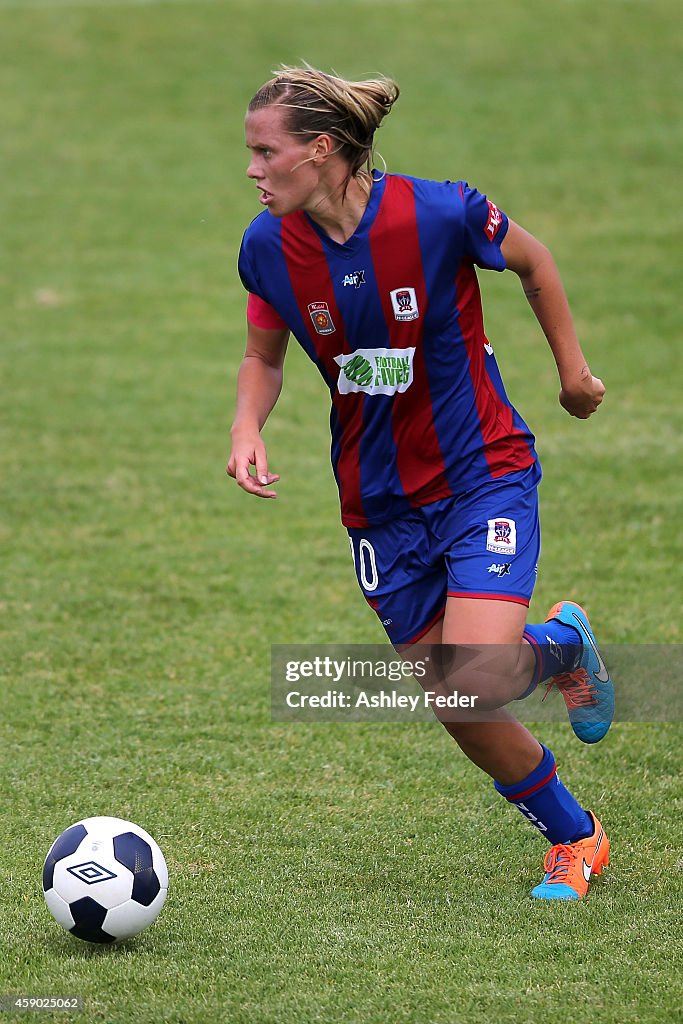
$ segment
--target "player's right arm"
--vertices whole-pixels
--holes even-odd
[[[280,479],[279,475],[269,472],[265,445],[261,437],[261,431],[280,394],[283,377],[283,366],[289,335],[288,329],[264,329],[248,321],[248,329],[246,351],[238,372],[236,415],[231,429],[232,447],[226,471],[247,492],[265,498],[276,498],[278,493],[268,488]]]

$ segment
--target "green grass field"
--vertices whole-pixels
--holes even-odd
[[[224,476],[236,371],[244,345],[244,296],[235,269],[242,230],[259,209],[245,175],[242,111],[275,64],[303,59],[354,78],[379,70],[396,77],[404,93],[377,140],[390,171],[468,179],[552,247],[563,273],[586,352],[609,388],[604,407],[588,424],[572,420],[559,408],[553,361],[513,275],[483,275],[488,327],[512,398],[536,431],[543,464],[544,551],[532,619],[562,595],[584,601],[604,643],[680,644],[681,370],[679,315],[681,206],[680,11],[674,0],[590,0],[330,2],[0,0],[1,221],[0,600],[2,711],[0,726],[0,994],[81,995],[86,1010],[62,1021],[275,1024],[532,1024],[585,1017],[600,1024],[667,1024],[681,1018],[680,725],[619,722],[598,748],[582,747],[563,722],[542,726],[578,798],[598,809],[613,841],[612,867],[580,905],[537,906],[528,899],[546,847],[434,724],[371,725],[293,724],[270,721],[270,644],[382,641],[381,629],[357,590],[328,463],[327,400],[313,367],[291,345],[283,397],[267,430],[271,467],[282,474],[278,503],[251,500]],[[89,947],[61,931],[44,906],[39,877],[49,844],[68,824],[95,813],[131,818],[153,833],[166,853],[171,876],[168,903],[154,928],[120,947]]]

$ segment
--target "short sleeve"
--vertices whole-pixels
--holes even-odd
[[[238,270],[240,278],[245,289],[252,294],[262,296],[262,289],[260,281],[250,258],[247,234],[245,233],[241,245],[238,260]]]
[[[247,318],[249,322],[262,329],[283,330],[287,330],[288,326],[276,310],[258,295],[250,292],[248,297],[247,310]]]
[[[465,183],[461,183],[460,188],[465,211],[465,250],[475,264],[483,268],[501,271],[507,267],[501,251],[501,246],[507,232],[509,222],[507,216],[483,194]]]

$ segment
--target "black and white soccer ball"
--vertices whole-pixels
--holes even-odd
[[[131,937],[150,925],[160,913],[167,895],[168,874],[164,856],[154,839],[135,823],[113,817],[99,816],[84,819],[67,828],[54,842],[47,855],[43,870],[43,890],[49,910],[61,926],[79,938],[93,943],[108,943]]]

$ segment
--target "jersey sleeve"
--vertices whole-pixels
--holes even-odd
[[[241,243],[238,261],[238,270],[241,281],[244,287],[249,293],[263,298],[263,290],[259,276],[251,258],[248,232],[245,232]]]
[[[462,181],[460,182],[460,193],[464,205],[465,231],[464,247],[466,252],[478,267],[500,271],[506,269],[506,263],[501,251],[501,246],[508,229],[508,217],[492,202],[486,196]]]
[[[276,310],[259,296],[254,293],[250,292],[248,297],[247,308],[247,320],[256,326],[263,329],[282,330],[287,330],[288,326]]]
[[[239,275],[243,285],[248,292],[247,311],[247,318],[249,322],[263,329],[274,329],[279,330],[288,329],[288,325],[268,301],[265,295],[259,275],[250,254],[250,246],[249,231],[243,237],[239,253],[238,266]]]

